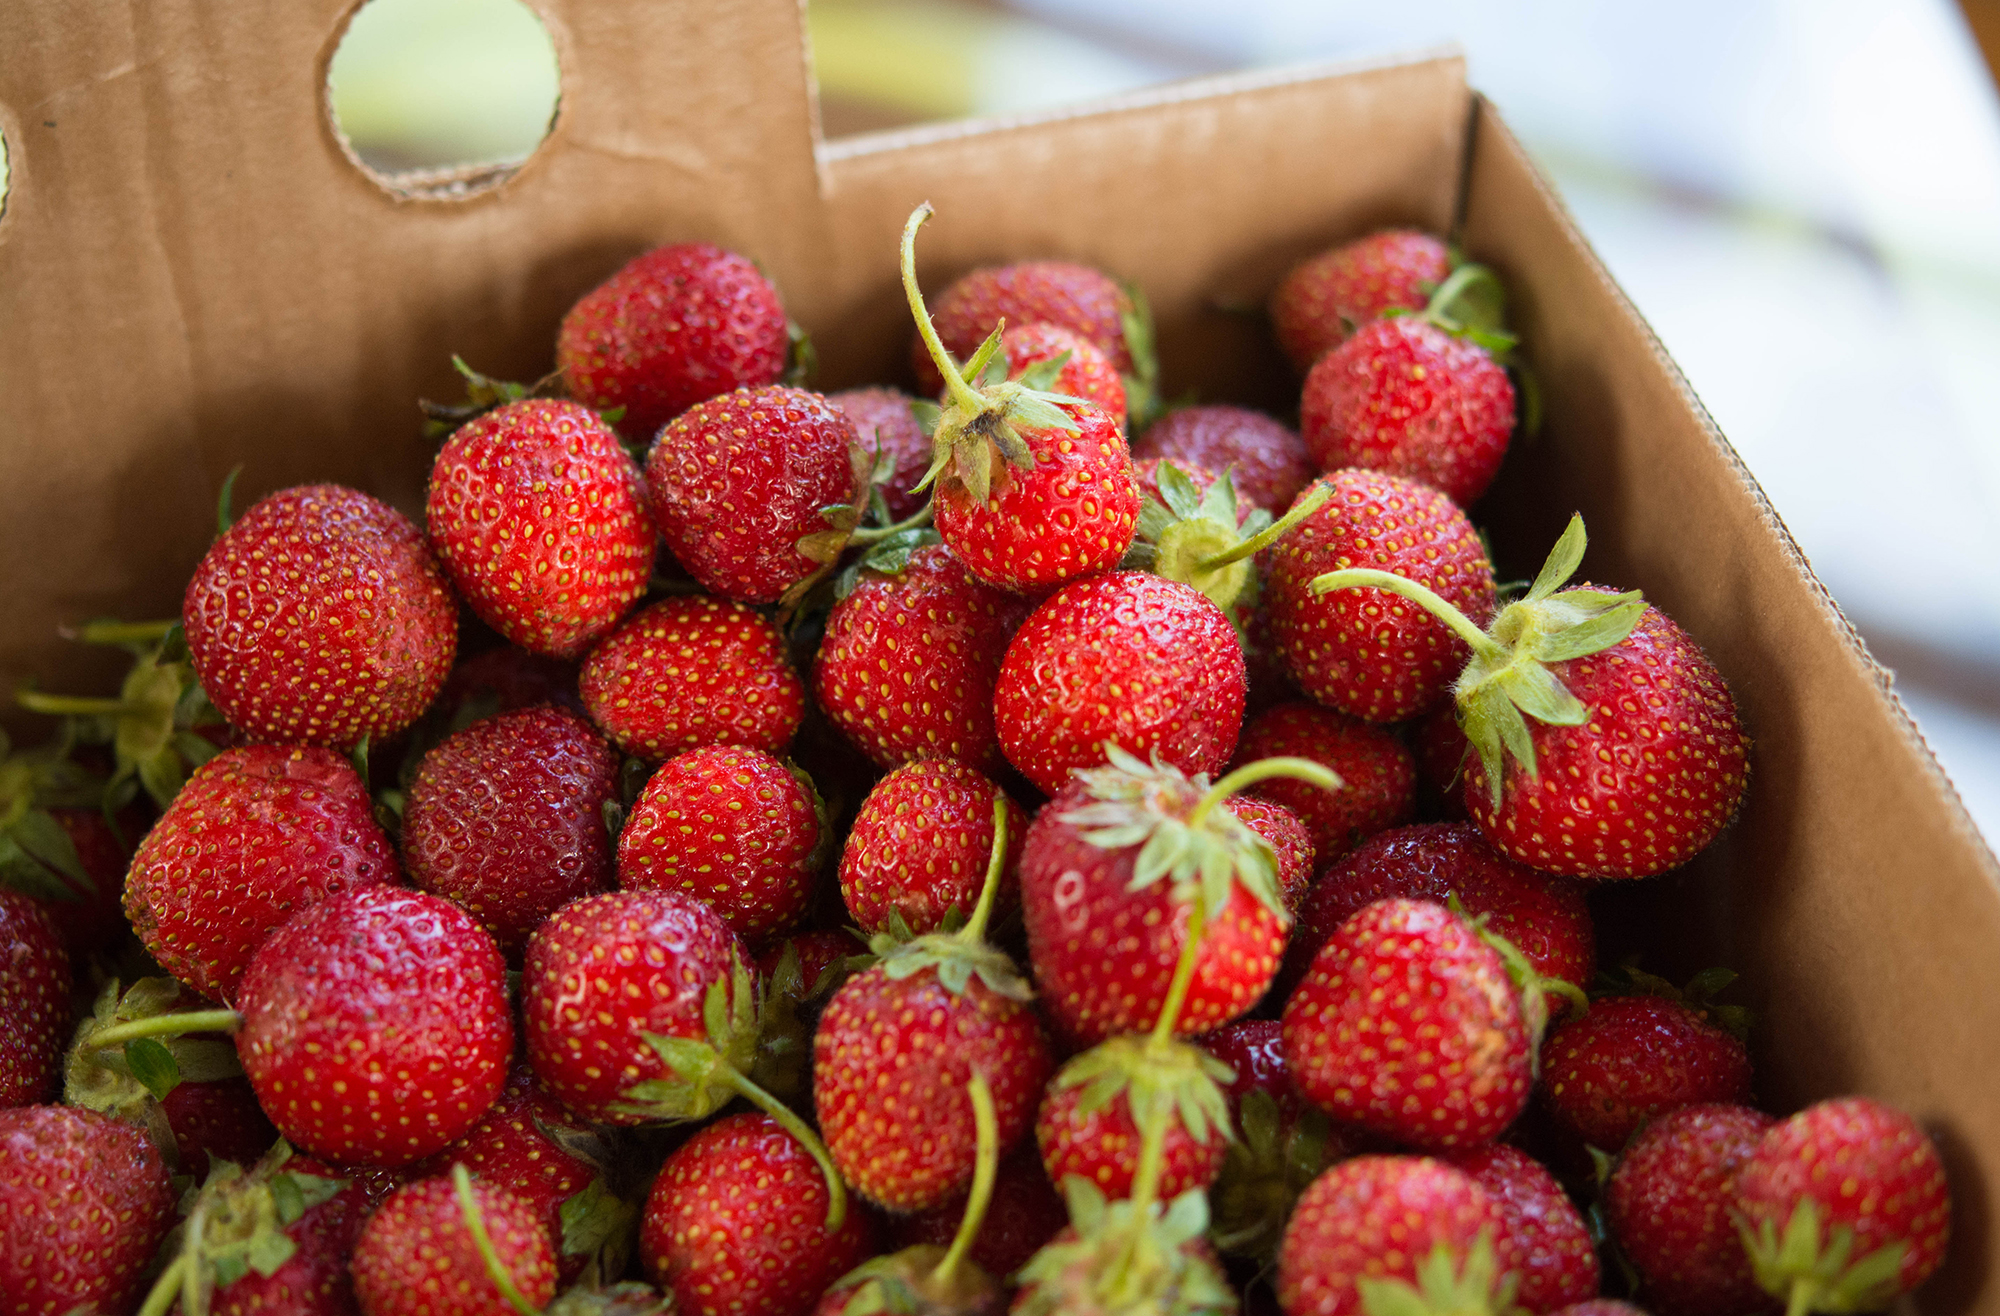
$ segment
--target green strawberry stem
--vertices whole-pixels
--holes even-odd
[[[1196,570],[1203,572],[1214,572],[1223,567],[1253,556],[1274,543],[1302,521],[1320,509],[1331,496],[1332,486],[1319,482],[1281,518],[1260,532],[1223,551],[1204,558],[1196,563]]]
[[[941,1290],[948,1286],[980,1230],[990,1202],[996,1177],[999,1148],[997,1117],[990,1088],[982,1073],[975,1069],[966,1088],[974,1109],[977,1145],[974,1179],[961,1222],[948,1250],[932,1273],[933,1280]]]
[[[1378,588],[1405,598],[1417,604],[1448,627],[1477,654],[1497,663],[1505,662],[1507,651],[1453,605],[1423,585],[1388,572],[1361,568],[1352,568],[1323,574],[1310,583],[1311,592],[1317,597],[1338,590],[1358,588]]]
[[[51,716],[110,717],[138,716],[150,711],[146,706],[118,698],[57,695],[48,694],[23,688],[16,693],[17,703],[30,711]]]
[[[162,1271],[136,1316],[166,1316],[183,1297],[184,1281],[192,1269],[187,1252],[182,1252]],[[184,1309],[190,1312],[195,1311],[191,1305],[184,1305]]]
[[[1166,1050],[1172,1043],[1175,1027],[1191,983],[1206,922],[1206,902],[1204,894],[1198,889],[1191,903],[1186,938],[1167,996],[1148,1040],[1147,1051],[1156,1053]]]
[[[916,326],[928,352],[943,377],[952,402],[971,415],[985,409],[983,401],[971,387],[955,365],[936,332],[918,287],[914,264],[914,244],[917,231],[935,211],[927,200],[914,210],[907,221],[901,240],[901,275],[904,289]]]
[[[141,1038],[179,1035],[202,1032],[235,1031],[242,1023],[242,1014],[233,1010],[210,1010],[161,1015],[120,1023],[93,1033],[80,1044],[85,1049],[96,1049],[118,1045]]]
[[[994,806],[994,838],[980,896],[970,919],[956,935],[957,939],[969,945],[976,945],[984,940],[984,932],[995,904],[1007,847],[1007,799],[1004,793],[996,788]]]
[[[734,1090],[776,1121],[800,1142],[820,1167],[828,1189],[828,1202],[825,1219],[825,1230],[830,1234],[838,1230],[845,1221],[847,1202],[845,1186],[824,1144],[817,1133],[791,1109],[734,1067],[724,1063],[719,1067],[716,1077],[721,1084]]]
[[[1322,764],[1301,757],[1274,756],[1249,763],[1233,771],[1214,784],[1198,802],[1186,821],[1189,829],[1198,828],[1215,806],[1257,782],[1281,776],[1302,780],[1327,790],[1339,790],[1345,785],[1342,779]]]
[[[472,1192],[471,1177],[463,1163],[455,1163],[452,1169],[452,1178],[465,1223],[482,1258],[489,1276],[502,1297],[523,1316],[539,1316],[539,1309],[521,1293],[499,1257],[486,1228],[482,1213]]]
[[[932,524],[934,509],[931,501],[927,500],[918,510],[902,521],[887,525],[856,529],[846,538],[849,546],[865,545],[877,542],[893,535],[925,528]]]
[[[1801,1276],[1793,1280],[1787,1300],[1786,1316],[1809,1316],[1816,1308],[1821,1286],[1809,1277]]]
[[[163,640],[180,622],[178,618],[136,622],[101,620],[88,623],[66,636],[84,643],[106,645],[150,644]]]

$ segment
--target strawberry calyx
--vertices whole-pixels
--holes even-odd
[[[1149,300],[1136,282],[1120,281],[1126,304],[1121,310],[1121,332],[1134,369],[1122,377],[1127,403],[1128,430],[1136,437],[1169,411],[1160,388],[1160,374],[1154,325]]]
[[[1501,800],[1506,760],[1511,757],[1532,778],[1538,776],[1535,746],[1526,718],[1550,725],[1577,726],[1588,720],[1588,710],[1549,669],[1549,665],[1598,653],[1623,641],[1639,623],[1647,607],[1639,590],[1614,594],[1586,586],[1562,589],[1580,565],[1587,543],[1582,517],[1574,516],[1526,594],[1505,606],[1484,632],[1448,602],[1423,585],[1391,573],[1367,569],[1340,570],[1316,577],[1309,586],[1316,596],[1343,589],[1375,588],[1399,595],[1423,607],[1466,643],[1473,653],[1454,687],[1460,726],[1485,770],[1485,781],[1496,808]]]
[[[819,515],[829,528],[804,535],[794,545],[801,556],[817,564],[816,569],[787,588],[778,600],[781,611],[793,612],[833,569],[844,552],[851,546],[864,546],[895,538],[905,538],[930,526],[933,511],[928,499],[911,517],[892,523],[883,490],[895,474],[895,455],[882,449],[878,444],[872,453],[853,442],[849,447],[855,494],[849,502],[820,507]]]
[[[641,1215],[639,1208],[612,1191],[607,1177],[600,1176],[562,1202],[559,1208],[560,1236],[557,1240],[559,1255],[566,1257],[587,1256],[596,1276],[622,1274],[635,1246]]]
[[[142,978],[121,993],[120,980],[110,979],[96,997],[91,1014],[79,1024],[65,1062],[64,1102],[143,1125],[171,1160],[177,1145],[159,1104],[182,1082],[214,1082],[243,1075],[235,1047],[230,1042],[184,1034],[234,1029],[239,1017],[232,1011],[171,1012],[184,989],[171,977]]]
[[[1070,1309],[1064,1285],[1077,1275],[1086,1276],[1101,1311],[1158,1313],[1162,1316],[1221,1316],[1238,1311],[1238,1300],[1217,1266],[1186,1246],[1201,1238],[1208,1226],[1208,1205],[1202,1189],[1191,1189],[1166,1205],[1137,1199],[1108,1203],[1099,1189],[1082,1176],[1070,1175],[1061,1184],[1075,1237],[1050,1243],[1037,1252],[1016,1277],[1023,1287],[1013,1310],[1018,1316],[1052,1316]]]
[[[1774,1220],[1762,1220],[1754,1227],[1738,1213],[1735,1221],[1758,1284],[1786,1304],[1786,1316],[1805,1316],[1808,1312],[1848,1313],[1885,1310],[1902,1291],[1898,1279],[1908,1240],[1891,1242],[1858,1258],[1853,1258],[1854,1230],[1845,1224],[1823,1230],[1818,1203],[1812,1197],[1802,1197],[1780,1233]]]
[[[456,353],[452,357],[453,367],[465,384],[464,401],[454,404],[442,404],[420,399],[418,406],[425,418],[424,434],[427,439],[442,440],[465,424],[492,410],[528,398],[562,396],[562,375],[559,369],[529,384],[491,377],[473,369]],[[598,412],[607,425],[614,426],[623,419],[625,408],[621,406]]]
[[[543,1310],[543,1316],[668,1316],[672,1309],[670,1298],[642,1281],[622,1281],[604,1285],[585,1278],[557,1297]]]
[[[1529,1036],[1531,1072],[1539,1080],[1541,1046],[1550,1018],[1547,996],[1552,993],[1564,998],[1575,1012],[1572,1018],[1581,1018],[1589,1009],[1589,997],[1579,985],[1557,978],[1542,975],[1512,941],[1490,926],[1490,914],[1474,915],[1468,912],[1456,893],[1447,894],[1446,904],[1481,940],[1499,956],[1520,999],[1522,1012]]]
[[[1240,614],[1255,606],[1260,588],[1250,560],[1319,509],[1333,493],[1330,485],[1316,484],[1277,521],[1265,509],[1254,509],[1240,521],[1232,469],[1226,470],[1205,493],[1198,493],[1186,473],[1169,461],[1161,461],[1156,478],[1164,500],[1147,495],[1139,515],[1134,544],[1121,566],[1146,570],[1193,587],[1219,606],[1241,632]]]
[[[104,793],[104,782],[68,757],[76,736],[74,723],[66,719],[54,739],[33,749],[11,752],[11,739],[0,729],[0,887],[43,900],[73,902],[98,892],[67,831],[49,811],[54,808],[100,808]]]
[[[1518,345],[1518,338],[1505,330],[1505,291],[1497,275],[1489,266],[1455,259],[1450,274],[1432,290],[1425,308],[1415,312],[1399,306],[1383,311],[1383,318],[1414,318],[1430,324],[1453,336],[1473,343],[1495,357],[1503,358]]]
[[[1220,1251],[1274,1263],[1285,1225],[1300,1194],[1326,1167],[1332,1127],[1323,1110],[1307,1105],[1288,1131],[1276,1099],[1266,1089],[1256,1088],[1243,1095],[1236,1113],[1238,1135],[1228,1149],[1222,1169],[1209,1194],[1214,1218],[1213,1240]]]
[[[913,554],[920,548],[943,542],[940,536],[926,525],[902,530],[869,543],[863,555],[841,571],[835,579],[835,600],[844,599],[859,584],[863,571],[891,577],[901,575]]]
[[[1078,1108],[1087,1114],[1101,1110],[1123,1093],[1135,1126],[1144,1131],[1157,1123],[1176,1119],[1196,1143],[1207,1144],[1217,1137],[1233,1141],[1227,1101],[1221,1086],[1235,1079],[1234,1069],[1199,1048],[1172,1036],[1173,1018],[1168,1017],[1166,1035],[1118,1034],[1071,1059],[1053,1081],[1054,1090],[1083,1089]]]
[[[1667,980],[1639,969],[1635,956],[1613,969],[1600,971],[1590,991],[1591,998],[1638,995],[1657,996],[1679,1004],[1746,1044],[1755,1021],[1753,1012],[1746,1006],[1715,1003],[1714,998],[1729,987],[1738,977],[1735,971],[1719,965],[1697,973],[1681,988]]]
[[[1494,1237],[1490,1229],[1483,1229],[1460,1267],[1447,1243],[1440,1241],[1418,1265],[1416,1284],[1397,1278],[1362,1277],[1355,1282],[1367,1316],[1498,1316],[1516,1310],[1513,1300],[1519,1277],[1514,1271],[1500,1276]]]
[[[879,958],[876,965],[892,980],[904,979],[926,970],[934,971],[940,984],[955,995],[963,995],[975,974],[989,990],[1020,1003],[1032,1000],[1032,988],[1009,956],[984,940],[1004,869],[1007,840],[1007,800],[1003,791],[995,790],[994,837],[979,899],[970,918],[961,926],[956,926],[956,910],[948,911],[943,930],[911,938],[899,913],[889,920],[890,926],[871,940],[870,948]]]

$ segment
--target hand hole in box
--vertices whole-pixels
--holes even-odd
[[[353,12],[329,64],[326,90],[328,113],[349,155],[370,178],[398,197],[457,200],[497,187],[515,173],[552,130],[560,89],[557,57],[549,33],[533,10],[516,0],[368,0]]]
[[[9,149],[5,131],[0,131],[0,218],[4,218],[7,210],[11,179]]]

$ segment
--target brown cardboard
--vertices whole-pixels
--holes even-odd
[[[1098,262],[1146,287],[1158,314],[1168,387],[1283,406],[1289,387],[1257,322],[1227,308],[1258,300],[1294,255],[1390,220],[1446,228],[1462,211],[1466,246],[1502,271],[1548,404],[1546,431],[1519,447],[1484,507],[1504,564],[1531,568],[1572,509],[1590,522],[1592,578],[1643,588],[1708,646],[1730,679],[1757,743],[1750,803],[1724,842],[1685,872],[1617,895],[1635,919],[1668,929],[1678,969],[1722,959],[1742,969],[1759,1014],[1760,1095],[1780,1108],[1855,1089],[1910,1107],[1939,1135],[1954,1182],[1959,1237],[1921,1309],[2000,1312],[1992,1192],[2000,1142],[2000,872],[1892,693],[1740,463],[1491,109],[1468,93],[1455,58],[1202,81],[1086,110],[818,143],[799,13],[787,0],[712,6],[539,0],[563,66],[563,106],[546,145],[512,178],[458,201],[391,192],[357,172],[325,118],[320,88],[349,0],[250,10],[185,1],[111,10],[59,0],[16,0],[0,55],[0,125],[12,147],[13,191],[0,226],[0,572],[11,585],[0,619],[0,685],[30,674],[67,689],[105,681],[55,630],[92,616],[169,614],[207,538],[220,476],[243,461],[242,499],[306,479],[353,482],[415,509],[427,462],[412,399],[450,393],[449,352],[517,377],[544,371],[566,303],[631,254],[658,241],[712,238],[761,260],[819,343],[828,388],[901,374],[908,333],[893,269],[896,234],[915,201],[938,206],[919,248],[928,285],[988,259],[1059,254]]]

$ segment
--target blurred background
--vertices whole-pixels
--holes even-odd
[[[827,136],[1084,101],[1148,84],[1229,70],[1459,44],[1475,85],[1491,97],[1562,191],[1588,237],[1660,335],[1880,660],[1897,671],[1900,691],[1989,839],[2000,839],[2000,290],[2000,104],[1992,74],[2000,48],[2000,0],[1689,0],[1663,7],[1600,0],[1412,0],[1394,5],[1298,0],[810,0],[807,10]],[[357,15],[332,65],[332,105],[360,156],[381,172],[523,159],[545,133],[559,93],[553,52],[538,20],[516,0],[372,0]]]

